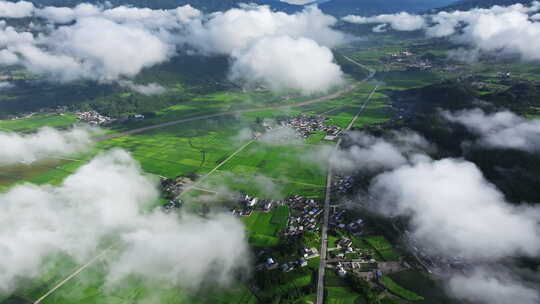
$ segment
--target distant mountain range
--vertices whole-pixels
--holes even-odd
[[[535,0],[460,0],[455,3],[443,8],[445,9],[453,10],[457,9],[462,10],[467,10],[472,8],[479,7],[483,8],[490,7],[495,5],[506,6],[515,4],[519,3],[524,4],[530,4]]]
[[[458,0],[315,0],[311,3],[317,3],[321,9],[327,13],[338,16],[350,14],[365,15],[372,15],[384,13],[392,13],[402,11],[418,12],[448,5]],[[303,6],[286,3],[279,0],[108,0],[113,5],[131,5],[139,7],[162,8],[174,8],[181,5],[190,4],[195,7],[204,11],[209,12],[226,10],[233,7],[237,7],[241,3],[252,3],[269,5],[275,9],[290,12],[301,10]],[[74,6],[82,2],[97,3],[103,3],[102,0],[28,0],[39,6]],[[19,0],[8,0],[14,2]],[[289,0],[291,3],[295,1]]]
[[[332,15],[341,16],[351,14],[366,16],[387,13],[393,13],[402,11],[415,12],[425,11],[431,9],[446,6],[457,1],[455,0],[333,0],[328,2],[320,4],[319,7],[324,11]]]

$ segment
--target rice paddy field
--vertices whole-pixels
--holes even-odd
[[[335,286],[325,287],[325,296],[326,298],[325,303],[332,304],[352,304],[363,303],[360,295],[349,288],[345,286],[341,286],[339,287]]]
[[[128,277],[120,282],[112,282],[106,276],[108,272],[108,264],[106,259],[93,264],[53,293],[40,302],[45,304],[62,303],[111,303],[115,304],[142,303],[189,304],[208,304],[213,303],[226,304],[230,303],[247,304],[257,303],[255,297],[244,284],[233,284],[230,288],[214,290],[210,294],[202,291],[194,292],[189,292],[179,288],[170,282],[150,280],[141,277],[133,276]],[[25,290],[18,291],[12,298],[18,298],[20,303],[32,303],[78,268],[78,264],[58,258],[55,263],[49,265],[51,272],[33,283]]]
[[[252,246],[259,247],[269,247],[277,245],[279,242],[278,233],[286,228],[289,212],[288,206],[279,206],[279,207],[268,212],[254,211],[250,216],[242,217],[242,220],[245,225],[249,235],[249,241]]]
[[[34,131],[42,127],[46,126],[56,128],[61,128],[68,127],[78,122],[76,115],[72,113],[65,113],[61,114],[36,114],[30,117],[23,118],[11,120],[0,120],[0,131],[23,132],[23,133],[30,132]]]
[[[275,118],[281,115],[322,114],[330,118],[328,123],[343,126],[347,125],[376,85],[369,83],[361,86],[350,93],[330,101],[296,108],[293,101],[289,110],[265,110],[190,122],[152,130],[144,133],[108,139],[98,142],[92,150],[84,154],[2,169],[0,175],[0,192],[18,183],[50,184],[57,185],[100,152],[112,149],[123,149],[129,151],[140,164],[143,170],[151,174],[172,178],[179,176],[202,176],[222,165],[209,176],[202,186],[211,190],[219,186],[263,198],[280,199],[296,194],[319,199],[324,197],[326,169],[324,165],[312,160],[306,160],[306,149],[314,150],[317,145],[324,144],[323,133],[314,134],[302,143],[277,145],[256,141],[248,145],[242,150],[237,150],[252,139],[243,136],[243,131],[250,127],[258,119]],[[134,277],[124,284],[112,287],[108,284],[105,276],[108,258],[83,271],[42,302],[46,304],[59,303],[146,303],[150,302],[178,304],[235,303],[257,303],[256,298],[245,285],[239,284],[229,289],[211,293],[191,294],[166,282],[152,282]],[[180,118],[226,110],[234,110],[243,107],[264,106],[273,102],[262,94],[249,97],[260,101],[253,102],[244,94],[231,93],[210,95],[193,100],[191,104],[183,104],[165,109],[154,118],[123,127],[114,126],[112,132]],[[273,246],[279,244],[278,233],[286,227],[289,212],[288,207],[283,206],[268,212],[254,212],[251,216],[243,218],[251,246]],[[17,303],[31,303],[77,269],[85,261],[75,261],[62,257],[52,257],[44,276],[27,284],[27,288],[18,291],[9,301],[13,300]],[[36,116],[18,121],[0,121],[0,129],[18,132],[32,132],[45,125],[61,128],[71,126],[76,120],[75,115],[53,116]],[[392,114],[386,110],[384,95],[376,95],[366,110],[366,119],[358,122],[357,126],[390,118]],[[286,285],[282,286],[280,293],[290,293],[312,284],[312,275],[299,275]],[[343,286],[329,292],[336,295],[338,303],[349,303],[353,298]],[[309,265],[312,272],[318,265]],[[233,153],[238,153],[232,158],[224,163]]]
[[[395,252],[392,246],[388,240],[383,236],[368,236],[362,239],[368,244],[386,261],[395,261],[399,259],[399,255]]]

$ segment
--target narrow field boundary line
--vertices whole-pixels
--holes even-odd
[[[368,105],[379,86],[378,84],[373,90],[369,96],[366,101],[361,107],[357,114],[353,118],[345,130],[345,131],[349,131],[355,123],[361,114],[365,109],[367,105]]]
[[[99,254],[80,267],[74,272],[67,277],[56,285],[46,293],[34,302],[34,304],[38,304],[40,303],[50,295],[60,288],[72,279],[82,272],[87,268],[95,263],[96,261],[105,256],[112,247],[112,246],[104,250]]]
[[[313,188],[324,188],[327,186],[325,185],[319,185],[292,180],[275,178],[270,177],[263,175],[265,177],[274,181],[279,182],[285,184],[295,184],[312,187]],[[250,174],[245,174],[227,171],[224,171],[218,170],[218,172],[229,172],[235,175],[243,177],[254,177],[254,175]]]
[[[245,144],[243,145],[228,157],[209,172],[202,177],[196,182],[192,185],[182,191],[178,196],[179,197],[195,188],[200,186],[200,184],[216,171],[241,152],[247,147],[256,141],[254,140],[250,140]]]

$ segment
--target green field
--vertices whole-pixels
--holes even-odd
[[[0,121],[0,131],[26,132],[30,132],[35,131],[40,128],[46,126],[50,127],[59,128],[68,127],[78,122],[77,115],[70,113],[65,113],[61,115],[57,114],[36,114],[30,117],[13,120],[4,120]]]
[[[229,171],[241,175],[261,174],[268,177],[276,179],[283,179],[292,183],[303,183],[315,187],[320,187],[324,185],[325,178],[323,170],[315,164],[308,162],[301,162],[305,152],[305,146],[278,146],[270,145],[260,142],[258,142],[251,145],[222,167],[221,170]]]
[[[449,304],[454,304],[458,302],[452,300],[445,294],[444,287],[438,282],[427,276],[429,275],[413,270],[406,270],[401,272],[393,273],[388,275],[392,280],[404,288],[417,294],[425,298],[426,299],[417,302],[417,303],[428,304],[434,303]]]
[[[392,293],[407,300],[413,301],[417,301],[424,300],[424,297],[420,296],[413,292],[406,289],[399,285],[389,277],[384,275],[381,279],[381,283]]]
[[[362,300],[363,300],[359,294],[347,287],[325,287],[325,303],[330,304],[352,304],[363,303]]]
[[[392,246],[384,236],[369,236],[364,238],[365,242],[369,244],[385,261],[394,261],[399,260],[399,256],[394,250]]]
[[[254,246],[268,247],[277,245],[279,242],[278,233],[286,228],[289,212],[288,206],[279,206],[279,207],[269,212],[254,211],[250,216],[241,218],[248,231],[250,244]]]
[[[240,136],[245,129],[251,129],[257,120],[304,113],[329,117],[328,123],[346,127],[374,88],[375,83],[366,83],[346,95],[324,102],[296,108],[295,103],[314,98],[303,96],[293,96],[289,100],[267,92],[242,92],[238,90],[223,91],[201,94],[155,112],[145,120],[112,125],[109,133],[190,117],[215,113],[258,108],[262,110],[188,122],[137,134],[104,140],[96,144],[95,148],[84,155],[74,155],[68,160],[49,161],[29,166],[19,166],[3,169],[0,178],[0,191],[16,183],[25,182],[56,185],[99,152],[119,148],[129,151],[140,164],[144,171],[156,175],[172,178],[179,176],[201,177],[215,168],[251,139]],[[275,145],[259,141],[252,143],[208,177],[200,186],[211,191],[221,187],[263,198],[282,199],[294,194],[320,199],[324,196],[326,177],[325,167],[305,159],[306,151],[323,142],[324,132],[319,132],[309,137],[304,143]],[[129,277],[123,284],[112,287],[106,284],[107,260],[88,268],[49,297],[43,303],[165,303],[175,304],[238,303],[257,303],[256,298],[244,284],[234,284],[230,289],[207,292],[190,292],[166,282],[156,282],[136,277]],[[281,248],[279,232],[285,229],[290,211],[287,206],[281,206],[268,212],[253,212],[252,216],[240,218],[247,229],[250,246]],[[311,259],[308,266],[283,275],[281,281],[263,296],[280,298],[282,303],[290,303],[314,298],[313,281],[318,268],[319,259]],[[51,262],[50,271],[37,281],[28,283],[27,288],[16,293],[21,297],[34,300],[72,272],[79,263],[68,260]],[[52,115],[37,116],[19,121],[0,122],[0,129],[21,132],[30,132],[45,125],[61,128],[71,125],[76,121],[75,115],[60,116]],[[354,126],[359,127],[369,124],[382,122],[392,117],[387,107],[388,100],[383,93],[377,93]],[[360,303],[361,297],[345,286],[328,286],[327,303]],[[310,236],[304,240],[306,244],[318,247],[320,242],[318,238]],[[388,257],[393,249],[377,244],[382,256]],[[290,103],[291,109],[267,110],[263,108]],[[130,99],[133,93],[125,92],[122,98]],[[277,257],[284,259],[292,258],[284,254]],[[200,192],[192,191],[195,199]]]

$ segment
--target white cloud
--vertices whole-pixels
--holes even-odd
[[[430,151],[434,149],[424,138],[417,134],[409,131],[402,132],[394,132],[387,138],[378,138],[362,132],[351,132],[347,141],[347,147],[336,150],[330,146],[314,151],[308,153],[305,159],[321,164],[326,164],[329,158],[333,169],[341,173],[351,173],[361,170],[366,170],[374,172],[391,169],[404,165],[417,158],[419,153],[426,151]]]
[[[275,91],[280,91],[290,89],[296,89],[305,94],[310,94],[324,92],[343,83],[343,74],[339,66],[333,62],[333,54],[328,48],[318,45],[315,41],[303,38],[296,39],[285,36],[281,37],[272,37],[260,39],[251,46],[233,53],[233,62],[230,77],[233,81],[238,81],[252,85],[261,83]]]
[[[101,12],[103,8],[86,3],[81,3],[73,8],[67,7],[56,7],[52,6],[39,9],[35,10],[35,15],[42,18],[45,18],[47,21],[55,23],[68,23],[74,21],[79,18],[83,17],[98,16]]]
[[[73,8],[59,7],[48,7],[36,9],[34,13],[51,23],[64,24],[58,27],[49,26],[45,32],[35,37],[30,33],[20,33],[12,28],[3,26],[0,34],[0,64],[21,64],[34,73],[47,74],[54,80],[69,81],[80,79],[89,79],[104,82],[110,82],[133,77],[143,69],[166,61],[175,55],[178,47],[188,45],[203,54],[232,56],[235,62],[232,74],[233,79],[249,80],[252,76],[256,76],[255,82],[261,82],[276,90],[293,89],[306,93],[321,92],[341,82],[341,73],[328,48],[344,42],[346,38],[344,34],[331,28],[338,22],[334,17],[325,14],[315,7],[308,7],[301,12],[290,14],[272,11],[266,6],[248,6],[203,16],[201,12],[188,5],[171,10],[159,10],[122,6],[111,8],[84,3]],[[279,53],[272,65],[272,56],[261,56],[261,49],[265,45]],[[260,60],[265,67],[276,67],[266,72],[257,67],[253,60]],[[285,50],[274,44],[280,42],[287,43],[294,51]],[[314,73],[305,73],[306,66],[317,69]]]
[[[405,13],[390,15],[382,15],[370,17],[350,16],[344,17],[345,21],[356,23],[374,23],[389,24],[394,30],[405,31],[424,29],[428,37],[450,37],[455,43],[467,45],[475,52],[479,50],[484,52],[517,55],[526,60],[540,60],[540,54],[536,51],[540,46],[540,24],[537,20],[536,15],[529,16],[540,9],[540,2],[535,1],[529,6],[518,4],[507,6],[497,6],[487,9],[474,9],[467,11],[442,12],[432,15],[412,15]],[[381,31],[382,27],[378,25],[377,30]]]
[[[28,17],[32,16],[33,11],[35,6],[30,2],[24,1],[14,2],[10,2],[2,0],[0,2],[0,17],[5,18],[19,18]]]
[[[12,83],[7,81],[0,81],[0,91],[3,90],[10,89],[16,86]]]
[[[128,88],[134,91],[144,95],[159,95],[167,92],[166,88],[156,83],[151,83],[143,85],[141,84],[135,84],[134,82],[130,81],[119,81],[119,84]]]
[[[4,64],[21,64],[34,73],[49,74],[53,80],[68,81],[84,78],[106,82],[115,81],[123,77],[133,77],[143,69],[165,61],[174,56],[177,42],[173,36],[172,30],[176,30],[181,26],[180,17],[189,19],[198,12],[190,7],[180,7],[175,10],[153,10],[145,8],[119,7],[107,9],[87,3],[82,3],[73,8],[61,7],[47,7],[35,10],[35,14],[51,22],[64,24],[76,20],[75,24],[67,24],[43,33],[35,37],[30,33],[17,31],[11,27],[2,26],[0,33],[0,48],[5,47],[1,51],[0,62]],[[178,15],[183,12],[184,16]]]
[[[212,274],[212,280],[219,283],[226,283],[232,280],[232,274],[236,270],[245,268],[249,260],[242,223],[229,215],[212,215],[205,219],[185,214],[179,217],[175,214],[165,214],[159,210],[147,211],[159,198],[156,181],[141,173],[140,166],[124,151],[116,150],[99,155],[68,178],[58,187],[49,186],[19,185],[0,195],[0,219],[4,225],[0,229],[0,256],[3,262],[0,274],[0,290],[9,292],[16,288],[18,279],[38,277],[45,258],[58,253],[66,254],[81,262],[96,254],[100,243],[106,238],[113,237],[119,240],[110,259],[108,282],[114,284],[130,273],[187,287],[194,287]]]
[[[448,284],[450,292],[460,299],[471,301],[475,303],[494,304],[507,304],[511,303],[530,304],[535,304],[540,302],[540,296],[537,289],[531,286],[527,286],[521,281],[513,277],[511,273],[495,271],[484,267],[478,267],[469,274],[465,275],[457,275],[451,278]]]
[[[174,46],[163,41],[142,27],[119,24],[103,18],[88,17],[79,19],[75,25],[60,27],[44,41],[50,48],[55,49],[58,53],[68,56],[78,63],[77,68],[83,77],[106,81],[115,80],[122,76],[129,77],[135,76],[144,68],[163,62],[172,56],[174,51]],[[64,72],[62,68],[53,72],[64,76],[68,81],[71,75],[76,74],[76,70]],[[28,67],[32,70],[32,58],[27,57]]]
[[[93,142],[93,137],[99,133],[98,129],[82,127],[76,127],[70,130],[64,131],[60,131],[46,127],[33,134],[23,135],[15,133],[5,132],[0,132],[0,166],[13,165],[19,163],[30,163],[51,157],[63,156],[87,150]]]
[[[438,161],[423,160],[410,165],[406,165],[380,175],[375,179],[370,188],[370,192],[375,198],[376,209],[388,216],[409,216],[411,220],[412,235],[423,244],[431,253],[462,257],[469,259],[491,260],[516,255],[537,256],[540,252],[540,232],[538,224],[540,212],[532,207],[522,206],[514,206],[506,202],[502,193],[485,179],[480,170],[472,163],[456,159],[445,159]]]
[[[288,127],[277,126],[275,129],[269,130],[260,137],[260,141],[270,145],[279,145],[294,144],[298,144],[302,143],[302,138],[298,132],[292,128]]]
[[[484,178],[483,174],[474,164],[461,159],[451,159],[433,160],[424,153],[434,149],[425,139],[415,133],[394,133],[384,138],[379,138],[360,133],[352,133],[350,140],[344,140],[345,148],[336,152],[332,164],[339,171],[348,173],[360,170],[384,171],[372,179],[369,189],[369,200],[365,206],[387,217],[398,217],[409,220],[408,233],[423,252],[437,261],[441,258],[458,259],[464,267],[454,273],[444,266],[442,275],[446,282],[450,293],[458,298],[476,303],[506,304],[515,302],[524,303],[537,303],[539,298],[538,292],[512,270],[501,270],[490,265],[518,256],[538,257],[540,253],[540,208],[528,204],[516,205],[508,203],[502,193]]]
[[[197,9],[193,8],[191,5],[184,5],[186,6],[178,7],[175,11],[176,15],[178,19],[181,23],[187,23],[193,19],[201,16],[202,12]]]
[[[369,17],[364,17],[352,15],[347,16],[342,18],[343,20],[351,23],[364,24],[387,24],[391,26],[394,30],[401,31],[412,31],[419,30],[424,28],[426,24],[424,17],[410,14],[405,12],[394,14],[386,14],[377,16]]]
[[[279,0],[282,2],[294,5],[306,5],[317,1],[315,0]]]
[[[34,37],[31,33],[27,32],[17,32],[14,28],[10,26],[6,26],[5,22],[0,22],[0,48],[9,47],[15,46],[21,44],[30,44],[35,43]]]
[[[251,44],[260,39],[272,36],[289,36],[293,38],[306,38],[311,39],[324,46],[332,47],[344,42],[345,35],[330,28],[338,22],[334,17],[325,14],[315,7],[309,7],[301,12],[294,14],[288,14],[281,12],[272,12],[268,6],[258,6],[253,8],[235,9],[210,15],[206,21],[193,22],[190,26],[190,32],[186,41],[204,52],[212,54],[229,54],[247,47]]]
[[[464,125],[470,131],[479,136],[478,144],[485,147],[515,149],[531,152],[536,152],[540,151],[540,120],[530,120],[515,114],[509,111],[505,111],[488,114],[480,109],[473,109],[453,113],[445,111],[441,113],[447,120]]]
[[[0,64],[7,65],[13,65],[19,62],[19,59],[16,54],[8,50],[4,49],[5,50],[0,50]]]

